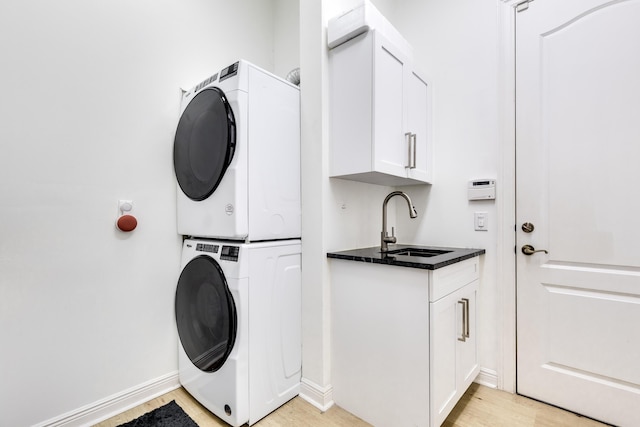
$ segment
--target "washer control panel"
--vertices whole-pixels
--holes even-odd
[[[223,260],[232,261],[237,262],[238,260],[239,250],[240,248],[236,246],[231,246],[223,245],[222,247],[220,259]]]
[[[211,244],[205,243],[196,243],[196,251],[201,252],[216,254],[220,253],[219,259],[229,261],[238,262],[240,247],[237,246],[227,245]]]

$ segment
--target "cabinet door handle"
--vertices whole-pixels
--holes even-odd
[[[464,334],[465,338],[470,338],[470,306],[469,299],[465,298],[462,298],[462,302],[463,300],[465,304],[464,310],[465,308],[465,320],[466,318]]]
[[[469,300],[465,298],[462,299],[457,302],[462,305],[462,332],[460,337],[458,337],[458,341],[465,342],[469,336],[468,331],[468,304]]]
[[[411,169],[415,169],[416,168],[417,160],[416,162],[417,156],[417,136],[414,132],[411,137],[412,140],[413,152],[411,167]]]
[[[407,166],[404,167],[410,169],[412,168],[412,134],[411,132],[407,132],[405,133],[405,137],[407,144]]]
[[[416,134],[409,132],[405,133],[405,137],[407,141],[408,152],[407,153],[407,164],[406,168],[411,169],[416,169],[416,156],[417,144],[416,140],[417,138]]]

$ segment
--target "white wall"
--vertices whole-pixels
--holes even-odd
[[[241,57],[274,71],[277,61],[288,68],[298,63],[298,48],[274,43],[274,39],[297,38],[297,19],[289,19],[275,31],[273,17],[286,15],[282,8],[298,4],[292,0],[262,1],[128,1],[34,0],[4,4],[0,16],[0,51],[2,55],[0,110],[0,367],[0,425],[30,425],[56,417],[177,371],[176,342],[173,309],[175,285],[179,272],[181,241],[175,230],[175,181],[172,162],[173,133],[179,116],[180,87],[188,88]],[[124,234],[115,230],[118,199],[132,199],[139,226],[133,233]]]
[[[302,141],[302,203],[303,269],[302,273],[303,289],[302,298],[303,318],[303,395],[322,409],[331,404],[330,352],[330,292],[329,263],[325,254],[330,251],[375,245],[380,240],[381,214],[376,221],[376,215],[381,212],[382,201],[391,188],[337,179],[329,179],[329,143],[328,52],[326,44],[326,26],[328,19],[353,5],[353,1],[331,0],[300,0],[301,93]]]
[[[274,4],[274,13],[273,17],[274,29],[274,67],[272,72],[281,77],[285,78],[289,72],[296,68],[300,68],[300,42],[299,31],[300,9],[299,0],[273,0]]]

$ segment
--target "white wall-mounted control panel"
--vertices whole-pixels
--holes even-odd
[[[491,200],[495,199],[495,195],[496,179],[477,179],[475,180],[470,180],[468,184],[468,200],[472,201],[479,200]]]

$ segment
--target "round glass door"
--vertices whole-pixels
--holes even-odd
[[[237,328],[237,315],[234,302],[223,273],[218,263],[208,256],[199,256],[190,261],[183,270],[178,281],[175,302],[176,321],[179,337],[186,354],[196,367],[207,372],[215,372],[224,364],[232,349],[236,338]]]
[[[194,97],[182,114],[177,127],[174,143],[174,167],[178,184],[185,195],[193,200],[200,201],[205,199],[213,193],[219,184],[232,160],[236,144],[236,127],[234,115],[230,105],[223,91],[216,87],[212,87],[203,90]]]

